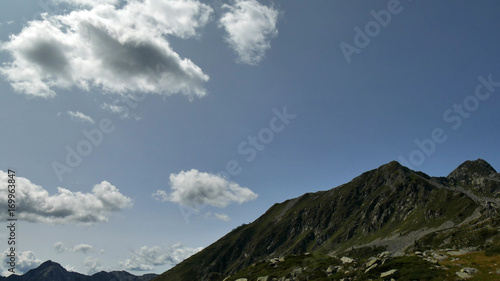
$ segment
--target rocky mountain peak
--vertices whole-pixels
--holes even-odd
[[[383,165],[376,169],[366,172],[359,176],[354,179],[353,181],[359,184],[364,185],[363,183],[369,183],[373,187],[391,185],[404,181],[412,174],[415,172],[402,165],[396,161],[392,161]]]
[[[447,178],[457,180],[459,181],[468,179],[473,176],[479,176],[486,177],[497,173],[496,171],[489,163],[482,159],[478,159],[474,161],[467,161],[462,164],[449,174]]]
[[[43,269],[51,267],[59,267],[63,268],[62,267],[61,265],[57,263],[52,261],[53,260],[48,260],[44,262],[39,266],[39,269]]]

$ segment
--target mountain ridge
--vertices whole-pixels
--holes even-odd
[[[75,272],[68,271],[58,263],[51,260],[47,260],[41,264],[36,268],[30,270],[22,275],[13,274],[7,277],[0,277],[0,280],[13,281],[111,281],[149,281],[156,277],[156,274],[146,274],[139,277],[125,271],[113,271],[109,272],[101,271],[90,276]]]
[[[309,252],[333,255],[351,249],[366,245],[385,247],[392,246],[392,252],[401,254],[419,239],[434,232],[456,228],[477,218],[484,218],[497,214],[500,185],[500,176],[486,161],[479,159],[474,161],[466,161],[446,177],[431,177],[424,173],[413,171],[395,161],[386,164],[361,174],[349,182],[329,190],[310,193],[275,204],[253,222],[238,227],[201,251],[154,279],[154,281],[177,280],[220,280],[251,265],[260,260]]]

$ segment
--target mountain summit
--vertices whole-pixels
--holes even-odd
[[[500,195],[500,176],[492,166],[483,159],[478,159],[474,161],[466,161],[448,175],[447,177],[451,186],[460,187],[465,189],[480,197],[494,197],[498,198]]]
[[[463,230],[473,222],[477,224],[488,219],[496,216],[499,204],[500,176],[486,161],[480,159],[463,163],[447,177],[431,177],[421,172],[415,172],[394,161],[362,174],[351,181],[331,190],[305,194],[299,197],[275,204],[264,214],[252,223],[240,226],[200,252],[187,259],[155,279],[155,281],[221,280],[262,260],[311,253],[333,256],[357,249],[374,247],[386,249],[394,256],[399,256],[412,249],[431,247],[486,247],[498,232],[488,232],[480,239],[473,239],[465,235],[473,235],[477,228],[447,236],[458,229]]]
[[[458,180],[462,180],[475,175],[480,176],[486,177],[492,175],[497,174],[496,170],[488,163],[482,159],[478,159],[474,161],[467,161],[462,164],[449,174],[447,178]]]

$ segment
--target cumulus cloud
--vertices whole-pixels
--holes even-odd
[[[87,122],[92,124],[95,123],[93,119],[89,116],[86,115],[79,111],[73,112],[75,111],[67,111],[67,113],[71,118],[72,120],[75,119],[80,121]]]
[[[67,271],[72,272],[76,272],[76,270],[75,266],[69,265],[70,264],[63,266]]]
[[[86,244],[79,244],[74,246],[73,251],[76,252],[87,253],[93,250],[94,248],[93,246]]]
[[[105,269],[102,266],[102,264],[99,259],[95,258],[89,256],[85,258],[84,265],[89,275],[91,275],[101,271]]]
[[[65,252],[67,249],[64,245],[64,243],[60,242],[56,242],[54,245],[54,250],[55,248],[56,252],[61,253]]]
[[[22,177],[17,177],[16,195],[17,209],[16,217],[20,220],[45,223],[58,224],[74,223],[81,224],[90,224],[106,222],[112,214],[132,206],[132,200],[120,193],[118,189],[107,181],[104,181],[94,186],[91,193],[74,192],[58,186],[58,193],[54,195],[49,195],[49,193],[41,187]],[[8,175],[6,172],[0,170],[0,208],[7,210]],[[4,212],[0,214],[0,219],[6,219],[8,215]]]
[[[123,5],[120,1],[77,0],[78,1],[58,0],[62,2],[72,2],[76,8],[68,14],[56,15],[42,14],[42,19],[30,21],[22,31],[0,45],[1,49],[10,53],[12,60],[1,67],[0,71],[16,91],[30,96],[47,98],[56,96],[55,89],[68,89],[74,87],[89,91],[91,87],[99,87],[105,92],[124,94],[131,92],[140,92],[167,95],[181,93],[191,98],[204,96],[206,91],[203,85],[209,78],[197,65],[187,58],[181,58],[170,46],[166,36],[185,38],[197,36],[197,30],[206,25],[213,10],[208,6],[196,0],[156,0],[130,1]]]
[[[130,258],[119,263],[125,270],[142,271],[149,271],[153,270],[155,266],[174,265],[180,262],[203,249],[202,247],[196,248],[188,248],[179,243],[169,247],[164,247],[156,246],[150,247],[144,246],[137,250],[132,252]]]
[[[94,247],[90,245],[86,244],[78,244],[73,247],[74,248],[69,248],[64,245],[65,244],[61,242],[57,242],[54,244],[54,248],[58,253],[71,252],[77,252],[84,253],[84,254],[94,250]]]
[[[270,40],[278,34],[277,25],[279,12],[275,9],[261,4],[255,0],[234,0],[233,5],[224,4],[223,9],[227,11],[222,15],[218,25],[226,31],[225,39],[230,46],[238,55],[241,62],[252,65],[259,63],[263,58],[266,52],[270,47]]]
[[[163,190],[157,190],[156,192],[152,194],[153,199],[154,199],[158,201],[163,202],[169,201],[168,197],[169,198],[167,193]]]
[[[192,207],[207,204],[216,207],[223,208],[233,202],[240,204],[255,199],[259,196],[248,188],[239,186],[237,183],[226,180],[223,176],[206,173],[193,169],[187,172],[183,171],[177,174],[172,173],[169,178],[172,192],[169,196],[164,190],[158,190],[152,195],[154,199],[161,201],[169,201]]]
[[[20,275],[25,273],[30,270],[37,267],[41,264],[41,260],[37,258],[34,252],[30,251],[26,251],[22,252],[17,252],[16,263],[15,267],[16,274]],[[9,254],[9,251],[4,251],[1,258],[2,276],[8,276],[13,273],[8,271],[7,265],[8,259],[7,254]]]

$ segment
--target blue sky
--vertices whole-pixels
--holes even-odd
[[[499,170],[500,161],[498,120],[500,116],[499,24],[497,1],[348,1],[164,0],[133,1],[51,0],[3,2],[0,14],[1,69],[0,74],[0,116],[3,126],[0,140],[2,204],[6,208],[6,170],[16,170],[19,200],[17,239],[19,260],[17,271],[21,273],[50,258],[77,272],[92,273],[101,270],[128,270],[135,274],[159,273],[211,243],[239,225],[253,221],[275,203],[306,193],[333,188],[368,170],[394,160],[434,176],[445,176],[464,161],[482,158]],[[7,241],[2,237],[0,242],[7,250]],[[8,236],[3,227],[1,237]]]

